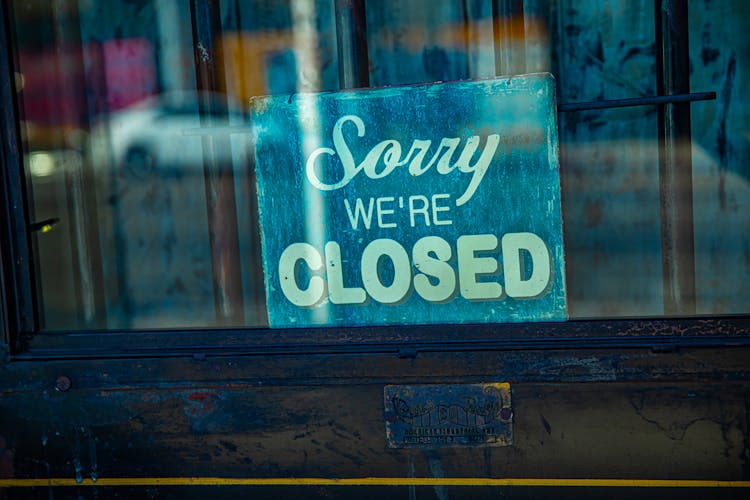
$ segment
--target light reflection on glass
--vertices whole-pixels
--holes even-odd
[[[302,158],[307,158],[321,143],[321,132],[319,113],[313,97],[308,93],[320,90],[321,86],[320,64],[316,50],[318,43],[315,25],[316,12],[314,0],[299,0],[292,3],[294,51],[297,63],[297,88],[299,103],[298,113],[302,138]],[[304,193],[306,209],[305,215],[306,225],[305,230],[307,243],[318,249],[322,249],[325,243],[327,212],[321,192],[308,183],[304,183]],[[329,314],[327,294],[323,301],[314,307],[313,322],[327,323]]]

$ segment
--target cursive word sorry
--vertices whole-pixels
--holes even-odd
[[[419,176],[427,172],[434,166],[439,174],[446,175],[457,169],[460,172],[472,175],[468,185],[463,194],[456,199],[456,206],[461,206],[471,199],[486,173],[500,141],[499,133],[488,135],[479,158],[475,163],[471,162],[479,146],[480,136],[476,135],[469,137],[455,162],[451,162],[462,140],[457,137],[443,137],[434,153],[425,165],[424,161],[432,144],[431,140],[414,139],[406,155],[402,157],[402,146],[397,140],[389,139],[376,144],[360,163],[356,163],[342,131],[343,125],[350,121],[356,126],[357,136],[362,138],[365,134],[365,125],[362,119],[355,115],[347,115],[338,119],[333,128],[332,135],[334,149],[326,147],[317,148],[307,158],[305,168],[307,177],[310,183],[319,190],[330,191],[344,187],[361,172],[371,179],[378,179],[386,177],[398,167],[406,165],[411,176]],[[316,159],[323,154],[332,156],[338,155],[343,170],[340,177],[336,182],[328,183],[322,181],[316,172]]]

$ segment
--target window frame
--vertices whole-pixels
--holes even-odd
[[[9,6],[4,3],[0,9],[0,38],[3,49],[0,53],[0,75],[7,76],[0,79],[0,99],[3,103],[0,125],[2,131],[0,143],[0,189],[3,195],[0,207],[0,277],[1,290],[0,317],[3,330],[3,340],[13,354],[22,349],[20,333],[37,330],[36,316],[37,306],[32,287],[33,279],[32,253],[30,231],[32,224],[28,208],[27,189],[28,180],[23,173],[20,125],[17,104],[15,98],[14,63],[10,33]]]
[[[674,317],[577,320],[558,322],[463,325],[377,326],[277,329],[252,327],[150,330],[117,330],[58,332],[39,332],[37,299],[34,294],[33,233],[44,221],[35,221],[29,209],[29,180],[24,175],[15,88],[9,5],[4,3],[0,11],[0,39],[6,42],[0,57],[0,79],[0,98],[4,103],[0,124],[4,132],[0,141],[0,186],[3,196],[0,206],[0,313],[4,341],[11,359],[22,360],[203,356],[356,354],[371,355],[392,354],[402,358],[413,358],[422,352],[440,352],[648,347],[660,351],[688,347],[750,346],[750,314],[698,317],[689,315],[690,308],[680,296],[676,298],[678,305],[665,310]],[[716,98],[713,92],[690,93],[689,82],[680,79],[687,55],[687,36],[678,31],[687,27],[685,0],[675,0],[665,9],[655,0],[657,47],[657,95],[652,97],[583,103],[563,103],[558,106],[559,113],[627,106],[656,105],[659,109],[659,131],[660,153],[665,152],[671,142],[690,137],[690,101]],[[353,2],[354,9],[347,10],[348,2],[336,0],[338,33],[343,33],[338,42],[346,54],[358,54],[357,62],[367,54],[364,38],[355,26],[362,24],[364,8],[361,2]],[[677,197],[673,184],[659,187],[668,206],[661,216],[663,232],[673,227],[682,232],[662,246],[668,252],[675,248],[674,241],[684,241],[684,221],[665,223],[665,215]],[[366,84],[367,64],[340,65],[340,77],[345,86]],[[660,154],[660,177],[680,175],[678,161],[670,163],[668,155]],[[665,279],[679,280],[679,290],[688,277],[668,277],[673,268],[667,263],[664,267]],[[211,26],[196,26],[196,33],[210,40]],[[668,113],[680,115],[675,128],[666,117]],[[672,253],[663,261],[674,262]]]

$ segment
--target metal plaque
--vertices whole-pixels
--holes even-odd
[[[562,320],[566,318],[565,283],[554,85],[551,75],[539,74],[495,79],[259,98],[252,100],[252,111],[264,273],[270,326],[365,325],[505,322]]]
[[[385,432],[388,446],[392,448],[429,448],[451,446],[508,446],[512,444],[512,426],[513,414],[511,404],[510,386],[507,382],[465,385],[438,385],[386,386],[384,391],[385,407]]]

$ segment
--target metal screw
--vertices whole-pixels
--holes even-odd
[[[56,390],[61,391],[59,392],[64,392],[68,391],[71,387],[72,383],[69,377],[62,375],[64,376],[60,376],[56,379],[55,386]]]
[[[506,407],[501,409],[500,416],[501,420],[505,421],[509,421],[512,417],[513,414],[511,409]]]

